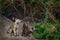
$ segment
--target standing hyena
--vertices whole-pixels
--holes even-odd
[[[10,27],[7,32],[8,33],[11,35],[17,36],[18,34],[18,27],[20,26],[18,26],[20,23],[22,21],[16,18],[15,20]]]

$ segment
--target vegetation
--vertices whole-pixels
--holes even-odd
[[[51,40],[60,40],[60,0],[19,0],[18,3],[17,2],[16,4],[17,0],[0,0],[0,14],[4,14],[2,13],[6,14],[5,13],[4,9],[8,6],[10,5],[11,6],[12,5],[16,11],[17,13],[21,13],[19,11],[21,10],[18,10],[19,8],[16,7],[19,6],[18,4],[20,4],[22,8],[21,9],[23,9],[23,16],[26,17],[26,13],[28,13],[28,16],[32,17],[32,20],[34,20],[34,23],[33,25],[37,28],[36,29],[33,33],[33,36],[38,39],[42,39]],[[35,21],[36,19],[38,22]],[[17,6],[15,5],[17,4]],[[16,15],[16,14],[15,13],[15,15]]]
[[[34,25],[36,28],[36,29],[33,33],[34,37],[38,39],[42,39],[51,40],[59,40],[60,38],[60,29],[59,31],[60,24],[58,27],[58,24],[52,24],[48,23],[50,24],[44,23],[34,23]]]

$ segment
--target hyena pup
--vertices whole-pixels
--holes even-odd
[[[18,27],[20,26],[18,26],[22,20],[16,18],[13,20],[15,20],[9,28],[7,32],[8,33],[11,35],[16,36],[18,35]]]
[[[30,28],[29,29],[28,25],[25,24],[27,23],[23,23],[23,27],[22,36],[27,37],[25,36],[30,36],[30,34],[36,29],[34,27]]]

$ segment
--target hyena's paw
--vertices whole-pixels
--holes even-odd
[[[15,34],[14,36],[19,36],[19,34]]]

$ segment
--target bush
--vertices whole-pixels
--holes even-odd
[[[34,25],[36,29],[33,33],[33,36],[38,39],[42,39],[51,40],[60,40],[60,31],[57,30],[59,30],[56,24],[54,27],[54,25],[45,23],[34,23]]]

